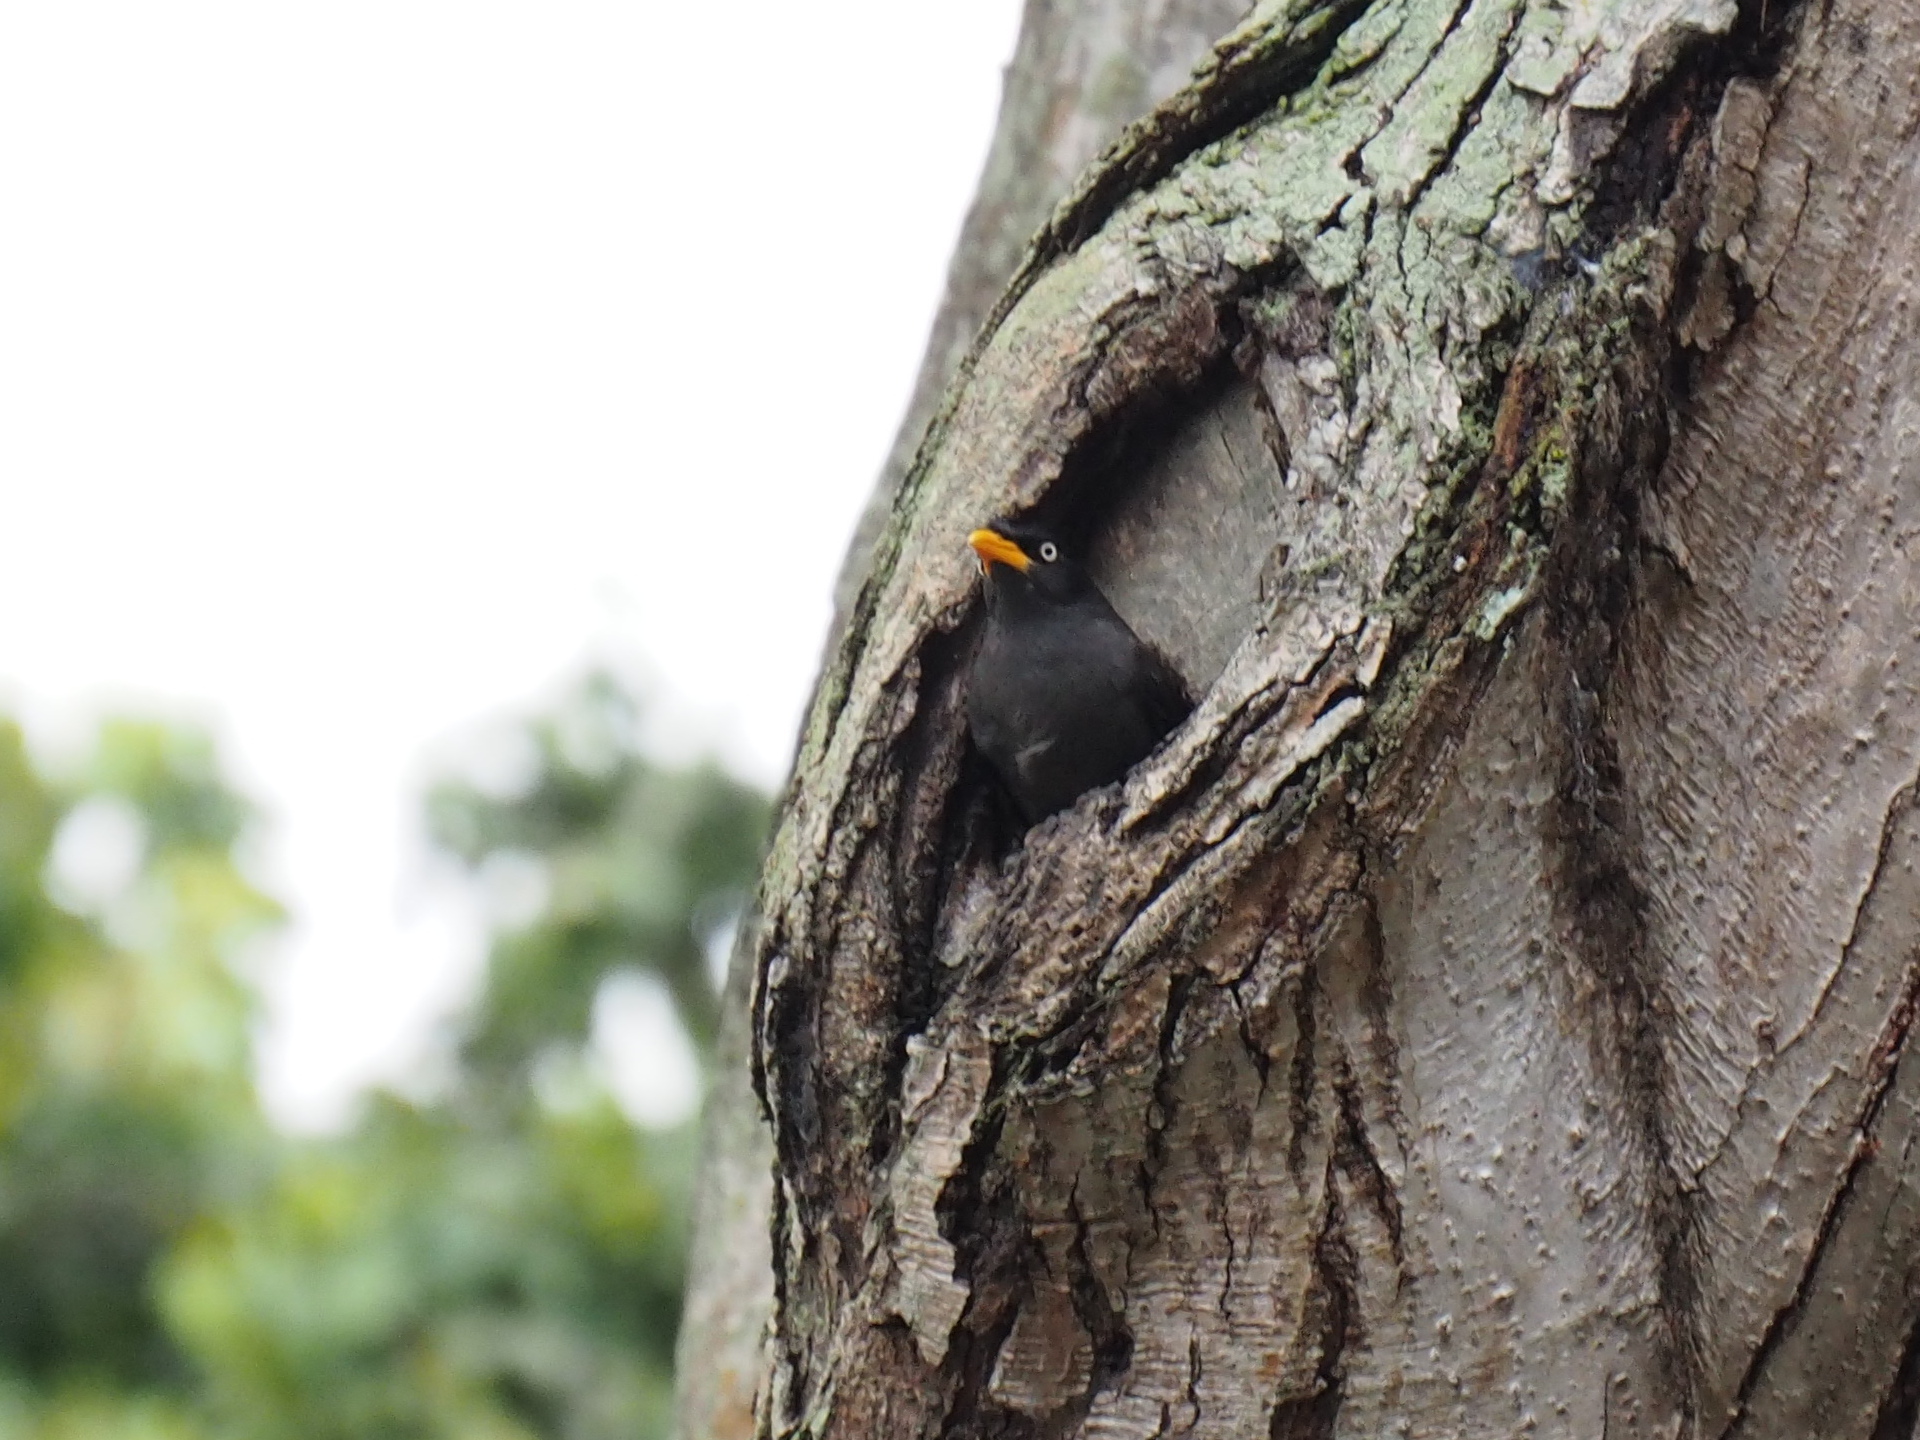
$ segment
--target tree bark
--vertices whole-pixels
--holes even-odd
[[[1920,989],[1920,496],[1910,458],[1919,424],[1920,4],[1710,0],[1264,0],[1183,89],[1125,135],[1052,216],[971,349],[902,482],[814,706],[764,875],[754,947],[751,1055],[775,1146],[772,1337],[756,1424],[774,1436],[1908,1436],[1920,1406],[1920,1080],[1906,1046]],[[961,720],[979,598],[963,535],[985,518],[1028,511],[1084,527],[1107,593],[1205,695],[1192,719],[1129,778],[1022,834],[1009,832]]]
[[[833,644],[837,645],[892,501],[942,393],[1036,232],[1079,173],[1128,125],[1182,86],[1196,63],[1245,11],[1245,0],[1028,0],[988,158],[950,267],[943,304],[935,321],[907,413],[852,542],[837,589]],[[687,1440],[719,1440],[751,1433],[755,1389],[763,1365],[761,1343],[773,1298],[769,1230],[773,1148],[749,1081],[747,999],[755,923],[743,924],[727,987],[709,1097],[704,1109],[686,1301],[677,1348],[678,1431]]]

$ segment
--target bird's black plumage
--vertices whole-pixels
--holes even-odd
[[[1005,782],[1030,824],[1065,808],[1087,790],[1118,780],[1186,717],[1192,706],[1181,678],[1159,654],[1139,639],[1053,532],[1030,524],[997,522],[969,537],[983,565],[988,614],[986,631],[969,676],[968,719],[975,744]]]

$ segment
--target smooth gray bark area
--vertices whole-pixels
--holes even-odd
[[[934,325],[910,406],[842,569],[836,636],[867,569],[872,546],[941,394],[1039,227],[1081,171],[1130,123],[1185,84],[1195,61],[1245,13],[1244,0],[1028,0],[988,159],[951,264],[944,301]],[[747,997],[753,926],[744,927],[727,989],[711,1090],[706,1104],[688,1285],[676,1363],[679,1433],[691,1440],[747,1435],[762,1364],[761,1341],[773,1299],[769,1227],[773,1146],[749,1083]]]
[[[902,486],[816,703],[764,878],[754,952],[752,1064],[776,1139],[773,1330],[756,1425],[775,1436],[1909,1436],[1920,1408],[1920,1085],[1906,1048],[1920,992],[1920,344],[1920,4],[1830,0],[1824,8],[1618,0],[1574,9],[1516,0],[1261,3],[1188,88],[1130,131],[1051,220],[959,372]],[[1195,716],[1125,782],[1022,834],[967,749],[960,710],[979,603],[963,535],[985,517],[1025,510],[1085,526],[1114,602],[1206,691]]]

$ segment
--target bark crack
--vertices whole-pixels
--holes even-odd
[[[1255,1098],[1255,1108],[1265,1100],[1269,1086],[1272,1058],[1266,1047],[1254,1034],[1252,1021],[1241,986],[1244,974],[1228,985],[1226,989],[1236,1012],[1239,1037],[1259,1080],[1259,1088]]]
[[[1131,1366],[1135,1338],[1126,1322],[1123,1307],[1115,1307],[1090,1253],[1090,1226],[1080,1204],[1077,1182],[1069,1197],[1068,1214],[1073,1226],[1073,1240],[1067,1251],[1069,1289],[1075,1314],[1090,1338],[1092,1353],[1088,1382],[1078,1410],[1078,1419],[1083,1419],[1100,1393],[1115,1386]]]
[[[1231,1329],[1233,1317],[1232,1302],[1239,1248],[1232,1224],[1232,1190],[1228,1173],[1223,1169],[1214,1175],[1214,1194],[1220,1209],[1220,1232],[1225,1244],[1221,1287],[1215,1310]]]
[[[1768,305],[1778,317],[1791,323],[1793,318],[1781,308],[1773,293],[1773,281],[1780,265],[1792,251],[1797,243],[1805,214],[1811,198],[1811,157],[1803,157],[1804,162],[1799,168],[1793,214],[1786,228],[1786,237],[1775,251],[1770,252],[1770,261],[1763,285],[1759,290],[1760,302]],[[1753,285],[1753,275],[1748,271],[1748,284]]]
[[[1296,1034],[1290,1071],[1288,1167],[1297,1185],[1305,1187],[1306,1142],[1316,1129],[1316,1109],[1313,1104],[1316,1076],[1316,1045],[1318,984],[1314,966],[1303,967],[1294,989],[1293,1004]]]
[[[1403,1242],[1403,1215],[1396,1187],[1380,1162],[1369,1133],[1358,1084],[1346,1057],[1342,1055],[1336,1063],[1335,1093],[1338,1099],[1342,1125],[1344,1167],[1372,1203],[1387,1228],[1391,1253],[1401,1272],[1401,1283],[1406,1281],[1406,1258]]]
[[[1380,1083],[1383,1115],[1391,1130],[1403,1169],[1410,1160],[1410,1145],[1401,1099],[1400,1046],[1394,1030],[1392,1011],[1393,994],[1386,961],[1386,943],[1380,924],[1378,904],[1363,890],[1361,902],[1362,948],[1363,967],[1360,992],[1369,1028],[1370,1061]]]
[[[1199,1429],[1203,1412],[1199,1394],[1199,1387],[1204,1373],[1203,1358],[1197,1331],[1190,1331],[1188,1342],[1188,1369],[1185,1395],[1192,1414],[1188,1427],[1189,1434]]]
[[[1344,1395],[1346,1350],[1359,1340],[1358,1261],[1346,1233],[1344,1210],[1338,1186],[1336,1160],[1329,1155],[1324,1183],[1326,1200],[1321,1227],[1314,1244],[1313,1280],[1308,1297],[1308,1315],[1317,1322],[1319,1349],[1312,1392],[1280,1398],[1269,1415],[1268,1440],[1332,1440]]]
[[[1878,1409],[1870,1440],[1910,1440],[1920,1422],[1920,1318],[1917,1318],[1908,1334],[1895,1376]]]
[[[1840,958],[1826,976],[1807,1020],[1777,1046],[1770,1060],[1774,1065],[1813,1032],[1841,976],[1846,973],[1858,944],[1864,918],[1874,903],[1885,871],[1896,826],[1920,795],[1920,775],[1894,792],[1884,813],[1878,837],[1876,856],[1867,881],[1854,908],[1847,936],[1841,947]],[[1761,1073],[1770,1066],[1757,1061],[1748,1066],[1740,1094],[1731,1110],[1732,1120],[1710,1156],[1695,1171],[1696,1183],[1714,1168],[1734,1140]]]
[[[1152,1192],[1167,1161],[1167,1137],[1176,1109],[1173,1085],[1178,1073],[1175,1050],[1180,1022],[1196,982],[1193,976],[1177,976],[1170,983],[1157,1044],[1156,1068],[1146,1123],[1148,1130],[1143,1178],[1146,1199],[1151,1207]]]
[[[1912,807],[1920,787],[1920,774],[1894,792],[1884,812],[1878,836],[1875,858],[1866,883],[1855,906],[1839,960],[1826,976],[1807,1020],[1779,1045],[1777,1055],[1784,1055],[1802,1041],[1821,1019],[1840,976],[1844,974],[1858,942],[1863,918],[1873,904],[1884,873],[1897,824]]]
[[[1775,1312],[1737,1388],[1734,1415],[1723,1434],[1731,1437],[1745,1423],[1749,1405],[1775,1352],[1799,1318],[1812,1291],[1828,1247],[1844,1219],[1863,1169],[1879,1156],[1879,1146],[1873,1134],[1920,1007],[1920,945],[1910,963],[1903,990],[1871,1054],[1867,1094],[1853,1125],[1854,1141],[1849,1161],[1825,1210],[1793,1293]],[[1910,1410],[1908,1428],[1898,1432],[1903,1438],[1911,1433],[1913,1416]]]
[[[1461,105],[1440,150],[1414,180],[1400,206],[1410,214],[1425,193],[1451,166],[1464,139],[1474,130],[1479,110],[1503,76],[1510,59],[1508,42],[1524,11],[1524,6],[1512,5],[1507,8],[1506,22],[1495,39],[1494,54],[1485,74]],[[1464,13],[1458,13],[1434,51],[1436,59],[1447,40],[1464,25]]]

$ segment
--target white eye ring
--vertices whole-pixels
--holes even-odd
[[[1058,547],[1052,541],[1046,541],[1039,546],[1039,555],[1043,562],[1052,562],[1058,560]]]

